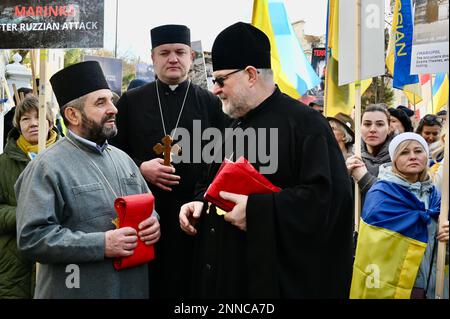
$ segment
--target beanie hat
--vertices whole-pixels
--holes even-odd
[[[390,108],[388,110],[391,116],[394,117],[399,120],[402,124],[404,128],[405,132],[412,132],[413,130],[411,119],[408,116],[402,109],[396,108],[398,109]]]
[[[407,107],[402,105],[397,106],[397,109],[399,109],[405,112],[407,116],[411,117],[412,116],[416,113],[415,112]]]
[[[422,136],[418,134],[410,132],[406,132],[398,135],[393,138],[389,145],[389,154],[392,162],[394,162],[394,158],[397,147],[403,142],[409,140],[411,140],[419,142],[423,147],[427,155],[428,158],[429,156],[429,149],[428,144]]]

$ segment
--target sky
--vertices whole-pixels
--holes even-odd
[[[228,26],[238,21],[251,22],[253,0],[105,0],[105,48],[114,52],[115,36],[115,23],[116,1],[118,1],[118,56],[135,57],[144,62],[150,62],[150,29],[163,24],[186,24],[191,30],[191,41],[202,40],[203,51],[210,51],[216,35]],[[284,0],[288,16],[291,23],[300,20],[306,20],[305,33],[313,35],[325,35],[326,23],[326,10],[327,0]]]

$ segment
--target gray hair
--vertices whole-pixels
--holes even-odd
[[[86,99],[86,95],[84,95],[69,102],[60,108],[60,113],[64,121],[64,123],[69,124],[71,123],[66,119],[65,114],[65,110],[67,107],[71,107],[78,110],[83,111],[84,106]]]
[[[352,137],[344,127],[342,123],[333,119],[329,119],[329,121],[334,123],[336,124],[338,129],[343,133],[344,137],[344,144],[346,144],[346,145],[351,142],[352,142],[353,138]]]
[[[257,69],[257,70],[264,81],[271,80],[273,80],[273,70],[271,69]]]

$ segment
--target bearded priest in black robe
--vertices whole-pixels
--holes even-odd
[[[240,22],[228,27],[217,36],[212,48],[213,74],[215,78],[214,93],[222,99],[224,112],[235,119],[232,128],[246,132],[245,136],[256,135],[256,142],[243,142],[244,147],[228,147],[225,137],[224,152],[226,158],[235,160],[242,156],[246,157],[260,173],[282,191],[247,195],[220,191],[221,197],[234,203],[234,208],[225,214],[212,204],[205,201],[203,196],[207,187],[213,181],[221,163],[211,165],[204,186],[199,189],[197,200],[183,205],[180,211],[180,225],[185,232],[196,238],[196,248],[194,277],[197,283],[194,296],[201,298],[348,298],[352,269],[352,234],[353,212],[351,184],[344,161],[329,124],[322,115],[281,92],[274,82],[271,68],[270,41],[263,32],[249,24]]]

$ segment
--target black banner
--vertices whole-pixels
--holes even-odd
[[[326,61],[326,49],[324,48],[313,48],[312,51],[311,64],[315,72],[318,74],[319,78],[322,78],[324,75],[324,69]]]
[[[0,5],[0,49],[22,49],[45,48],[103,48],[104,23],[104,0],[62,0],[58,1],[52,0],[1,0]]]
[[[120,59],[96,56],[89,56],[87,55],[83,57],[83,61],[97,61],[100,63],[101,67],[109,86],[112,91],[116,93],[120,96],[121,94],[122,87],[123,65],[123,61]]]

